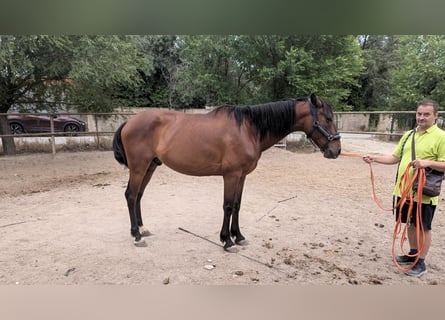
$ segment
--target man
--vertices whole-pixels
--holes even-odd
[[[437,102],[430,100],[422,100],[417,105],[416,118],[417,124],[416,131],[409,137],[410,131],[406,132],[400,140],[392,155],[367,155],[363,157],[363,160],[368,163],[374,162],[384,164],[396,164],[400,162],[398,173],[398,178],[394,188],[394,194],[399,201],[401,195],[399,188],[399,182],[406,168],[412,160],[411,147],[411,139],[415,139],[415,147],[416,159],[413,163],[413,167],[418,168],[430,168],[438,171],[445,172],[445,132],[438,127],[436,123],[439,106]],[[422,222],[425,234],[425,240],[423,249],[419,256],[419,260],[413,268],[406,272],[407,275],[419,277],[428,272],[424,261],[427,255],[431,244],[431,226],[438,201],[438,197],[430,197],[423,195],[422,200]],[[406,221],[408,203],[402,209],[402,223],[408,223],[408,240],[410,248],[409,254],[396,257],[397,262],[404,265],[412,264],[416,258],[415,256],[418,252],[416,234],[416,213],[417,203],[414,201],[410,221]],[[399,213],[399,209],[397,209],[396,220]],[[409,172],[413,174],[414,169]]]

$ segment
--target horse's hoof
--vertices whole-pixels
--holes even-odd
[[[237,253],[239,251],[237,247],[234,245],[228,247],[224,247],[224,249],[226,252],[233,253]]]
[[[235,241],[235,242],[237,245],[244,246],[248,245],[250,243],[245,239],[241,239],[243,240]]]
[[[147,229],[143,227],[139,227],[139,230],[141,237],[147,237],[152,235],[152,233]]]
[[[145,240],[140,240],[138,241],[134,240],[134,245],[137,247],[147,247],[147,244]]]

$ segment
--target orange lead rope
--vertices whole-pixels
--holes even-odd
[[[413,268],[419,259],[424,248],[425,240],[425,235],[422,220],[422,201],[423,187],[425,184],[426,177],[425,176],[425,168],[416,168],[411,179],[409,176],[409,171],[413,163],[410,163],[407,167],[401,178],[399,186],[401,193],[401,198],[400,203],[396,205],[396,209],[398,206],[399,214],[395,224],[393,235],[392,255],[394,263],[401,271],[405,272]],[[414,199],[416,199],[417,204],[416,209],[416,237],[418,252],[413,255],[407,254],[403,248],[407,236],[408,224],[413,213],[412,211]],[[412,264],[405,268],[398,263],[396,259],[395,249],[397,237],[401,231],[400,247],[402,254],[417,258]],[[401,211],[405,203],[409,203],[406,221],[404,228],[402,230]],[[410,191],[414,182],[418,178],[418,189],[416,192],[415,196],[411,196]]]
[[[399,187],[401,195],[400,200],[395,206],[394,208],[384,208],[377,196],[375,189],[375,181],[372,163],[369,163],[371,184],[372,186],[373,199],[379,208],[386,211],[400,210],[394,227],[392,249],[392,256],[394,263],[401,271],[405,272],[413,268],[419,259],[420,255],[424,248],[425,236],[421,216],[422,218],[422,201],[423,187],[425,183],[425,168],[416,168],[412,177],[409,177],[409,173],[412,163],[409,163],[400,180]],[[407,236],[408,224],[412,215],[413,201],[415,199],[417,200],[416,219],[416,235],[418,252],[414,255],[407,254],[403,248]],[[405,268],[398,263],[396,259],[395,247],[397,238],[401,231],[402,232],[401,236],[400,247],[402,253],[411,257],[416,257],[415,261],[412,264]],[[403,207],[407,202],[409,205],[407,215],[407,222],[402,230],[401,212]],[[410,192],[416,178],[418,178],[418,189],[414,198]],[[341,153],[342,156],[360,158],[364,157],[362,155],[353,153]]]
[[[385,211],[392,211],[396,208],[397,208],[398,203],[394,208],[384,208],[381,202],[377,196],[375,189],[375,181],[374,174],[373,170],[372,163],[369,163],[370,173],[371,184],[372,188],[372,192],[373,198],[375,202],[379,208]],[[363,158],[363,156],[359,154],[353,153],[341,153],[342,156],[352,157],[359,158]]]

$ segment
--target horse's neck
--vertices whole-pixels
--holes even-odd
[[[260,143],[260,147],[261,151],[264,151],[270,148],[275,145],[282,140],[285,139],[288,134],[285,135],[281,137],[271,137],[269,136],[262,141]],[[291,133],[290,131],[289,133]]]
[[[268,149],[287,137],[290,133],[297,131],[301,131],[306,133],[307,134],[308,133],[304,131],[304,124],[305,118],[308,114],[304,114],[300,115],[297,115],[297,119],[298,119],[294,126],[288,132],[282,136],[277,137],[275,136],[269,136],[262,141],[260,143],[260,147],[262,151]]]

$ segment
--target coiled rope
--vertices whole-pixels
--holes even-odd
[[[401,193],[400,200],[391,208],[384,208],[376,193],[374,173],[372,163],[369,163],[373,199],[379,208],[385,211],[389,211],[400,210],[396,220],[393,233],[392,250],[392,255],[393,261],[397,268],[404,272],[408,271],[413,268],[418,261],[425,245],[425,234],[422,222],[422,199],[423,189],[426,179],[425,172],[425,168],[416,168],[411,178],[409,172],[413,164],[411,161],[400,178],[399,187]],[[416,239],[418,251],[416,254],[410,254],[405,252],[404,247],[405,241],[407,237],[408,223],[413,213],[412,211],[414,199],[417,203],[416,210]],[[396,259],[396,243],[399,235],[400,235],[400,249],[403,254],[411,257],[415,257],[415,261],[407,267],[404,267],[399,264]],[[408,206],[408,211],[405,225],[402,229],[402,209],[406,203]],[[363,158],[362,155],[354,153],[341,153],[342,156],[358,158]],[[418,189],[414,196],[411,193],[411,189],[416,179],[418,179]]]

